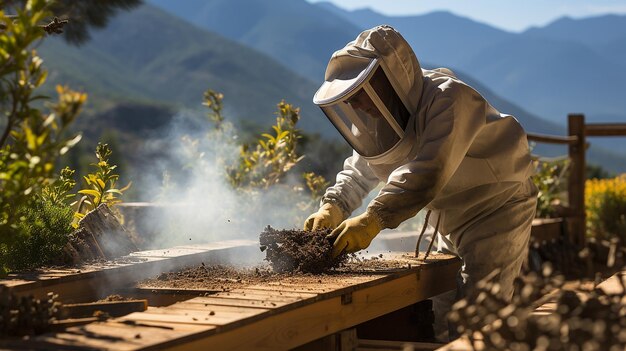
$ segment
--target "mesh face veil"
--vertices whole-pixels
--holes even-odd
[[[357,153],[366,157],[375,157],[383,154],[394,147],[403,138],[411,114],[393,82],[393,78],[377,58],[353,58],[346,77],[339,77],[331,81],[326,81],[315,94],[314,101]]]

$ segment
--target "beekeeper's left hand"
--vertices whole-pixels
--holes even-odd
[[[373,239],[382,229],[381,223],[377,215],[371,212],[366,212],[358,216],[345,220],[334,230],[328,236],[329,239],[334,239],[332,254],[333,257],[337,257],[342,253],[352,253],[367,248]]]

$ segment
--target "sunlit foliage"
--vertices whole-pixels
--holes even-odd
[[[587,180],[585,187],[585,202],[587,221],[587,235],[601,239],[619,238],[623,243],[626,242],[626,175],[622,175],[618,177],[610,179],[593,179]]]

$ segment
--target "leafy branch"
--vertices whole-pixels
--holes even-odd
[[[300,118],[300,110],[282,100],[278,105],[276,124],[272,126],[273,133],[263,133],[253,149],[245,144],[241,146],[239,163],[234,167],[229,167],[227,171],[230,182],[235,188],[250,187],[266,189],[280,182],[289,170],[305,157],[298,154],[297,149],[297,142],[301,137],[300,131],[296,128],[296,124]]]
[[[112,152],[107,144],[98,143],[96,150],[96,156],[99,162],[90,164],[96,169],[94,173],[90,173],[83,177],[86,187],[78,191],[78,193],[84,195],[79,202],[75,216],[78,219],[83,218],[87,212],[96,209],[99,205],[104,204],[111,206],[121,202],[120,198],[126,190],[130,189],[131,183],[122,188],[117,188],[117,182],[120,175],[113,173],[117,166],[109,163],[109,158]]]

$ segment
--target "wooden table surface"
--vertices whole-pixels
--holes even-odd
[[[400,269],[377,272],[343,274],[340,280],[331,275],[320,275],[315,284],[303,284],[276,282],[246,286],[238,289],[190,299],[164,307],[150,307],[144,312],[137,312],[122,317],[67,329],[63,332],[45,334],[26,341],[0,341],[0,346],[18,349],[133,350],[287,350],[405,307],[438,294],[455,288],[455,276],[460,266],[459,259],[445,255],[435,255],[427,262]]]
[[[203,262],[207,264],[228,262],[231,257],[249,257],[259,253],[258,242],[247,240],[230,240],[205,244],[180,246],[164,249],[134,252],[127,256],[111,261],[87,264],[71,268],[43,269],[39,271],[14,274],[10,274],[6,279],[0,279],[0,285],[8,288],[14,293],[20,296],[33,296],[44,299],[49,291],[59,295],[59,299],[65,303],[86,302],[101,298],[106,296],[119,287],[130,286],[138,281],[150,278],[160,273],[178,269]]]

